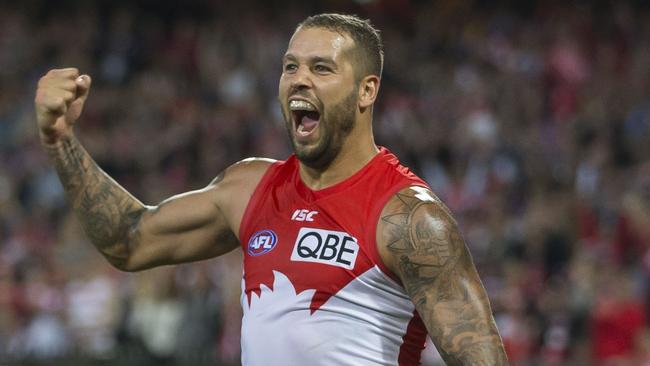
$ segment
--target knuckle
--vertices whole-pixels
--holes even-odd
[[[48,99],[46,95],[43,95],[42,93],[38,93],[40,94],[37,94],[34,100],[37,105],[44,105],[48,103]]]
[[[68,79],[64,84],[63,82],[62,87],[67,90],[69,91],[73,91],[77,89],[77,86],[74,80],[70,79]]]
[[[48,75],[46,75],[40,78],[38,82],[38,86],[41,87],[42,87],[48,84],[49,80],[51,80],[51,74],[50,76],[48,72]]]
[[[46,75],[46,77],[50,77],[51,78],[56,77],[61,74],[63,70],[61,69],[51,69]]]
[[[43,92],[38,92],[35,97],[35,101],[39,103],[44,103],[46,100],[46,94],[45,96]]]
[[[69,68],[65,70],[68,77],[69,78],[76,78],[79,74],[79,70],[76,68]]]
[[[60,92],[64,94],[69,91],[70,91],[70,85],[69,81],[71,80],[63,80],[57,84],[56,87]]]
[[[64,100],[62,97],[58,96],[51,96],[49,99],[47,104],[54,107],[58,107],[64,104]]]

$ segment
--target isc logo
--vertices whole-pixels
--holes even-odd
[[[272,250],[275,246],[277,242],[277,235],[271,230],[261,230],[252,236],[248,243],[248,248],[247,252],[252,256],[257,256],[265,254]]]
[[[313,216],[314,216],[319,213],[316,211],[312,211],[305,209],[299,209],[295,210],[291,218],[291,220],[296,221],[306,221],[310,222],[314,221]]]
[[[316,262],[340,267],[350,269],[354,267],[359,247],[356,239],[345,232],[341,232],[310,228],[301,228],[296,239],[291,258],[292,261]]]

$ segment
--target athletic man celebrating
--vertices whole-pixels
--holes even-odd
[[[283,70],[279,85],[279,99],[295,154],[283,162],[257,158],[243,160],[226,169],[205,188],[169,198],[156,206],[146,206],[128,193],[100,169],[74,136],[73,126],[80,115],[91,85],[91,79],[72,68],[51,71],[39,81],[35,102],[41,140],[56,167],[69,200],[90,239],[111,264],[124,271],[136,271],[162,265],[182,263],[215,257],[241,246],[244,253],[242,348],[243,365],[417,365],[427,332],[449,365],[503,365],[508,364],[486,295],[471,258],[451,214],[421,179],[404,167],[388,150],[375,146],[372,131],[372,111],[380,86],[383,56],[380,34],[368,22],[348,15],[324,14],[308,18],[297,27],[283,59]]]

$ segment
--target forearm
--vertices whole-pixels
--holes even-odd
[[[428,261],[421,257],[416,259],[403,256],[400,264],[407,282],[407,291],[415,303],[433,341],[448,366],[508,366],[506,353],[492,314],[488,297],[477,275],[470,257],[464,246],[456,245],[444,248],[440,251],[448,254],[447,261]]]
[[[474,299],[475,303],[459,301],[448,301],[441,302],[431,307],[430,311],[437,312],[432,318],[440,316],[447,318],[442,321],[438,319],[434,320],[430,319],[429,323],[434,323],[429,326],[431,336],[447,365],[452,366],[470,365],[501,366],[508,365],[506,354],[499,334],[491,314],[484,309],[490,309],[487,298]],[[445,326],[440,326],[441,322]]]
[[[44,146],[54,164],[67,196],[68,200],[80,221],[85,232],[97,249],[115,266],[124,269],[132,247],[136,245],[139,239],[137,227],[141,215],[146,211],[146,207],[100,169],[76,138],[72,136],[60,139],[57,143]]]
[[[459,269],[455,266],[451,268],[451,273],[441,273],[430,277],[426,275],[435,272],[428,264],[412,262],[404,256],[401,265],[411,274],[418,274],[407,285],[407,290],[415,303],[433,341],[448,366],[470,365],[501,366],[508,365],[507,357],[490,308],[488,297],[474,272],[471,276],[464,273],[456,273]],[[456,260],[469,263],[470,260],[466,253]]]

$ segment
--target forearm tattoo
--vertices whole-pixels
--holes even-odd
[[[46,147],[48,153],[52,159],[69,201],[77,215],[87,235],[100,252],[113,264],[119,267],[124,265],[133,246],[137,245],[139,238],[137,227],[140,217],[146,210],[144,206],[121,187],[100,169],[90,156],[75,138],[62,139],[58,145]]]
[[[475,271],[474,265],[456,225],[449,212],[441,202],[436,200],[422,200],[414,195],[398,193],[399,208],[382,217],[383,236],[387,239],[389,252],[397,259],[396,268],[406,290],[415,303],[416,307],[441,355],[448,365],[508,365],[504,349],[490,310],[489,300]]]

